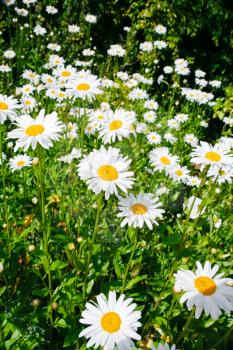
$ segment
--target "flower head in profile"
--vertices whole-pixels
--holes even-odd
[[[177,291],[184,291],[184,293],[180,300],[181,303],[186,302],[189,312],[194,306],[196,307],[195,316],[198,319],[204,310],[206,316],[210,315],[212,319],[218,319],[222,312],[222,310],[228,314],[233,310],[233,287],[227,284],[233,280],[229,278],[222,278],[225,273],[216,274],[220,267],[217,264],[212,267],[210,262],[206,261],[203,268],[199,261],[196,262],[197,268],[195,273],[189,270],[180,269],[177,273],[174,274],[176,280],[174,289]]]
[[[50,114],[46,115],[44,109],[40,111],[38,116],[34,119],[29,115],[22,115],[15,119],[15,125],[18,127],[8,133],[8,139],[16,139],[15,152],[18,148],[22,148],[26,151],[30,146],[35,149],[38,143],[44,148],[48,149],[53,145],[53,141],[58,140],[64,127],[63,123],[58,119],[56,111]]]
[[[0,124],[3,124],[7,118],[7,117],[10,118],[11,121],[13,121],[16,115],[16,110],[21,107],[20,106],[18,103],[18,101],[11,96],[7,96],[0,94]]]
[[[133,177],[134,173],[128,170],[131,162],[127,157],[123,157],[120,153],[119,149],[110,147],[107,149],[102,146],[100,150],[94,150],[88,155],[83,158],[78,166],[78,173],[81,179],[86,181],[90,189],[97,194],[104,190],[105,194],[105,198],[108,199],[110,195],[114,193],[117,194],[119,189],[125,192],[132,187],[134,181]]]
[[[145,223],[149,229],[152,229],[154,224],[158,225],[157,219],[161,219],[162,215],[165,211],[161,208],[161,204],[159,201],[159,199],[152,194],[146,194],[140,193],[137,195],[130,194],[125,198],[119,196],[119,208],[120,212],[117,216],[123,218],[121,225],[122,227],[127,224],[130,226],[142,228]]]
[[[88,339],[87,348],[92,347],[97,348],[101,346],[106,350],[112,350],[116,348],[120,350],[128,350],[135,346],[132,339],[137,340],[142,339],[136,330],[142,325],[139,321],[141,317],[141,312],[135,310],[137,305],[134,303],[132,298],[126,299],[124,293],[117,299],[115,291],[110,291],[108,297],[108,298],[102,293],[96,297],[97,302],[88,302],[85,309],[82,313],[82,317],[79,322],[88,326],[78,335],[81,337],[83,336]]]
[[[203,165],[208,165],[221,167],[225,165],[233,165],[233,155],[229,153],[229,148],[227,147],[222,143],[215,144],[214,146],[211,145],[206,142],[201,141],[192,152],[191,155],[191,162],[194,163]]]

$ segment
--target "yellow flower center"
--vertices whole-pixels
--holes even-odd
[[[102,120],[104,119],[104,116],[100,115],[99,116],[98,114],[97,119]]]
[[[30,88],[28,86],[26,89],[25,87],[25,92],[30,92]]]
[[[39,135],[43,133],[45,129],[44,129],[43,125],[39,125],[41,124],[37,125],[32,125],[28,127],[27,128],[25,132],[28,136],[35,136]]]
[[[17,165],[17,166],[21,167],[25,165],[25,161],[23,160],[21,160],[16,163]]]
[[[0,102],[0,110],[8,110],[9,107],[8,104],[7,104],[4,102]]]
[[[86,91],[90,89],[90,85],[87,83],[80,83],[82,84],[78,84],[76,87],[76,90],[81,91]]]
[[[52,83],[53,81],[53,79],[52,78],[48,78],[47,81],[48,83]]]
[[[60,97],[64,97],[65,95],[66,94],[62,92],[57,95]]]
[[[221,169],[220,171],[219,169],[219,175],[222,176],[223,176],[227,173],[225,171]]]
[[[71,75],[71,72],[67,71],[64,71],[60,74],[64,77],[67,77]]]
[[[198,291],[204,295],[208,296],[214,294],[216,290],[217,287],[215,283],[211,278],[205,276],[201,276],[197,278],[196,278],[194,282],[195,287]]]
[[[110,165],[101,165],[98,170],[98,174],[101,179],[105,181],[113,181],[118,179],[118,172],[116,168]]]
[[[113,333],[118,331],[120,329],[121,323],[121,319],[119,315],[115,312],[108,312],[103,315],[101,319],[101,325],[104,330],[109,333]]]
[[[213,151],[209,151],[211,152],[208,152],[205,154],[205,158],[213,162],[219,162],[221,159],[221,155],[218,153]]]
[[[29,77],[31,78],[35,78],[35,74],[33,73],[29,73]]]
[[[138,215],[143,215],[147,212],[147,208],[142,204],[140,203],[136,203],[131,206],[131,211],[132,209],[133,214]]]
[[[165,156],[163,156],[160,158],[160,162],[165,165],[166,165],[166,166],[171,164],[171,162],[169,158]]]
[[[175,172],[177,176],[182,176],[183,174],[182,170],[178,170],[176,171]]]
[[[115,120],[111,122],[109,126],[110,131],[113,131],[121,128],[123,124],[124,123],[120,120]]]
[[[26,100],[25,103],[27,105],[31,105],[31,101],[30,100]]]

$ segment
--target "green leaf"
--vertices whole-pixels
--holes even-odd
[[[175,234],[170,236],[164,237],[163,238],[163,244],[168,245],[177,245],[181,243],[181,236],[179,234]]]
[[[63,328],[67,328],[67,324],[65,320],[64,319],[60,319],[56,321],[55,320],[54,326],[57,327]]]
[[[49,294],[49,290],[48,288],[38,289],[40,288],[36,289],[32,291],[32,295],[38,296],[41,297],[45,297]]]
[[[60,260],[55,260],[57,261],[54,261],[51,265],[50,269],[52,270],[56,270],[59,269],[57,270],[64,269],[67,265],[68,264]]]
[[[1,297],[2,293],[3,295],[6,290],[6,286],[2,287],[0,289],[0,295]]]
[[[138,276],[130,280],[126,286],[125,290],[126,289],[131,289],[134,285],[147,278],[147,275],[142,275],[144,276]]]

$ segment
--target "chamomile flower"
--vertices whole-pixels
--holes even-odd
[[[64,125],[58,120],[56,111],[48,115],[45,115],[45,111],[44,109],[40,111],[38,116],[34,119],[29,115],[22,115],[14,120],[17,128],[13,130],[8,133],[8,139],[17,139],[15,147],[15,151],[21,147],[26,151],[30,146],[35,149],[38,143],[44,148],[48,149],[53,145],[52,141],[59,139],[61,132],[64,127]]]
[[[92,123],[97,123],[99,126],[103,124],[107,119],[108,118],[107,115],[106,111],[101,110],[103,109],[97,109],[99,110],[91,111],[89,118],[89,122]]]
[[[100,127],[99,136],[103,139],[103,143],[106,144],[111,142],[115,142],[116,140],[117,139],[121,141],[123,137],[124,138],[128,137],[131,132],[131,127],[134,122],[135,122],[135,118],[134,115],[128,115],[130,114],[126,111],[122,109],[117,109],[115,112],[111,111],[107,111],[107,117]]]
[[[14,157],[9,159],[9,166],[13,173],[16,170],[20,170],[25,167],[33,165],[32,164],[32,158],[25,154],[21,155],[18,155]]]
[[[152,229],[154,224],[158,225],[157,219],[162,219],[162,215],[165,211],[161,207],[161,203],[159,202],[159,198],[155,197],[154,195],[149,193],[147,194],[140,193],[137,195],[129,194],[126,198],[122,197],[119,197],[119,207],[120,212],[118,215],[118,217],[124,218],[121,224],[121,228],[127,224],[130,226],[142,228],[145,223],[149,229]]]
[[[151,132],[147,134],[147,139],[150,144],[160,144],[161,142],[161,137],[158,133],[154,132]]]
[[[79,322],[88,326],[80,333],[79,337],[84,337],[88,339],[87,348],[92,347],[97,348],[101,346],[106,350],[112,350],[116,348],[120,350],[129,350],[135,345],[131,339],[140,340],[141,338],[137,331],[141,324],[139,320],[142,314],[138,311],[134,311],[137,305],[134,303],[132,298],[126,299],[124,293],[117,299],[115,291],[110,291],[107,299],[102,293],[96,297],[97,302],[88,302],[85,309],[82,313],[82,317]]]
[[[3,124],[7,118],[7,117],[12,121],[13,121],[16,115],[16,110],[21,106],[17,103],[19,102],[11,96],[8,96],[0,94],[0,124]]]
[[[78,98],[87,99],[85,98],[94,99],[95,95],[103,93],[103,91],[99,89],[100,85],[100,79],[96,78],[98,77],[86,71],[80,71],[74,81],[67,84],[68,92],[69,90],[70,94],[77,98],[80,97]]]
[[[70,79],[74,79],[76,74],[76,69],[74,68],[70,65],[66,66],[63,66],[59,67],[53,71],[53,73],[59,80],[66,81]]]
[[[208,171],[207,176],[213,178],[213,181],[217,181],[217,183],[221,184],[225,182],[230,183],[232,183],[233,177],[233,168],[231,165],[227,165],[219,168],[218,166],[211,166],[209,170]]]
[[[168,148],[166,147],[159,147],[152,150],[149,155],[151,164],[155,169],[156,170],[160,171],[165,170],[166,172],[176,165],[178,165],[177,164],[179,160],[177,156],[174,156],[170,154]]]
[[[183,167],[178,165],[176,165],[167,172],[169,172],[169,176],[173,179],[180,182],[186,183],[187,180],[189,175],[189,169],[188,171],[187,167]]]
[[[156,111],[150,110],[152,111],[149,111],[145,113],[144,113],[143,117],[146,122],[151,123],[152,123],[156,120],[157,116],[155,112]]]
[[[23,96],[21,100],[22,106],[24,111],[27,112],[33,110],[33,109],[36,105],[37,104],[36,99],[30,96],[24,96],[24,98]]]
[[[194,163],[203,165],[214,165],[220,167],[224,165],[233,165],[233,155],[229,154],[229,149],[222,144],[216,144],[213,146],[209,144],[206,142],[201,141],[200,146],[196,146],[196,148],[192,151],[191,156],[191,162]]]
[[[35,87],[31,84],[24,84],[26,85],[22,86],[21,91],[21,93],[25,96],[29,96],[35,89]]]
[[[144,99],[148,99],[148,95],[146,91],[142,89],[138,88],[133,89],[128,95],[129,99],[133,100]]]
[[[157,34],[165,34],[167,32],[167,28],[164,26],[160,24],[159,24],[157,25],[156,25],[154,29]]]
[[[204,310],[206,316],[210,315],[212,319],[218,319],[222,312],[221,309],[228,314],[233,310],[233,288],[227,285],[228,282],[233,282],[233,280],[229,278],[221,278],[225,273],[216,274],[220,267],[217,264],[212,267],[210,262],[206,261],[203,268],[200,261],[196,262],[197,268],[195,273],[189,270],[180,269],[176,274],[174,274],[176,282],[175,283],[175,290],[183,291],[185,292],[179,301],[182,303],[186,302],[189,312],[194,306],[196,307],[195,314],[195,318],[199,318]]]
[[[131,162],[127,157],[123,157],[120,153],[119,149],[110,147],[107,149],[102,146],[100,150],[94,150],[88,155],[83,158],[78,166],[78,173],[81,179],[86,181],[89,187],[93,192],[97,194],[104,190],[105,194],[105,198],[108,199],[110,195],[114,193],[117,195],[119,189],[125,192],[132,187],[134,181],[133,177],[134,173],[128,170]]]

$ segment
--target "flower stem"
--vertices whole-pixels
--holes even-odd
[[[100,193],[97,202],[97,210],[96,215],[95,224],[91,240],[90,244],[87,258],[85,266],[85,273],[83,287],[83,300],[85,301],[86,294],[87,290],[87,286],[88,278],[89,267],[93,251],[93,247],[95,240],[97,232],[98,232],[99,226],[100,217],[102,205],[102,193]]]
[[[10,259],[11,253],[10,236],[10,232],[9,227],[10,229],[9,222],[8,211],[7,196],[6,191],[5,172],[5,167],[3,161],[3,136],[4,128],[0,123],[0,162],[1,172],[3,192],[3,197],[4,205],[3,203],[4,208],[5,218],[6,228],[8,243],[8,254]]]
[[[43,249],[45,253],[46,262],[45,271],[47,273],[48,277],[49,288],[50,302],[51,305],[52,303],[52,281],[50,265],[50,261],[49,244],[48,245],[49,239],[49,234],[48,227],[46,223],[45,201],[45,196],[44,175],[44,157],[43,150],[39,144],[37,147],[37,151],[39,162],[38,186],[40,200],[41,218],[41,228],[43,240]],[[49,310],[49,315],[51,323],[52,323],[52,309],[50,304]]]
[[[186,324],[184,326],[183,330],[178,338],[176,342],[177,345],[183,337],[184,339],[185,334],[186,336],[189,330],[188,329],[188,328],[191,321],[193,317],[195,309],[193,307],[193,309],[188,318],[187,319]]]
[[[134,256],[137,245],[137,230],[135,230],[134,241],[133,246],[132,248],[130,257],[128,263],[126,267],[125,272],[123,279],[122,288],[122,293],[124,292],[126,285],[128,273],[131,265],[132,260]]]

